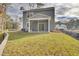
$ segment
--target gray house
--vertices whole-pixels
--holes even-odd
[[[23,30],[29,32],[49,32],[53,30],[54,29],[55,21],[54,17],[55,15],[54,7],[47,7],[49,8],[44,8],[34,9],[23,11]]]

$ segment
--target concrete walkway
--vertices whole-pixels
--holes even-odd
[[[9,37],[8,33],[4,33],[6,34],[3,41],[0,45],[0,57],[2,54],[4,49],[8,39],[8,35]]]

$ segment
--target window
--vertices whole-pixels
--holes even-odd
[[[44,31],[45,30],[44,27],[46,25],[42,24],[39,24],[39,31]]]

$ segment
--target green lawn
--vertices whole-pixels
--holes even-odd
[[[18,32],[14,32],[16,33],[8,33],[10,34],[8,42],[4,50],[3,55],[7,55],[8,56],[9,55],[16,56],[20,55],[18,56],[29,55],[33,55],[31,56],[38,55],[36,56],[41,55],[41,56],[46,55],[53,55],[57,56],[62,55],[66,56],[66,55],[70,56],[73,55],[71,56],[76,55],[77,56],[78,55],[79,57],[79,41],[65,34],[61,33],[55,33],[53,32],[49,33],[45,33],[41,34],[40,32],[40,34],[34,33]]]

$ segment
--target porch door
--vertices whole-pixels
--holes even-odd
[[[39,25],[39,31],[44,31],[44,25],[45,24],[41,23]]]

